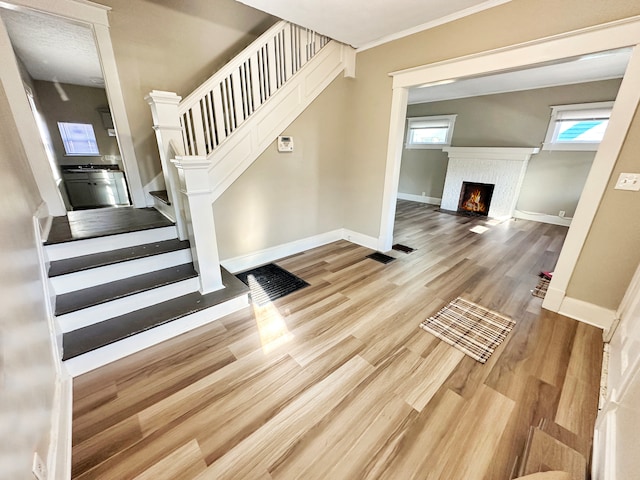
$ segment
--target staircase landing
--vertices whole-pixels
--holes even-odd
[[[163,227],[174,226],[172,222],[154,208],[146,208],[138,209],[131,207],[115,207],[102,209],[71,211],[64,217],[54,217],[46,245],[62,243],[77,240],[93,238]]]

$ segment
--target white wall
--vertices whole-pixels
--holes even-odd
[[[0,302],[2,306],[0,321],[0,477],[8,479],[31,479],[31,462],[34,451],[38,451],[46,462],[50,439],[51,419],[56,374],[43,291],[39,275],[38,254],[32,220],[41,200],[17,133],[17,129],[7,103],[4,87],[0,86],[0,167],[0,177],[0,262]]]

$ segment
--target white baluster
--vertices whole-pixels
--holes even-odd
[[[232,108],[234,109],[235,123],[236,128],[240,126],[244,121],[243,103],[242,94],[242,80],[240,74],[239,68],[235,69],[230,78],[231,83],[232,103]]]
[[[197,102],[191,109],[192,115],[193,129],[193,133],[195,138],[196,152],[197,155],[206,155],[206,148],[204,132],[204,124],[203,126],[201,103]]]
[[[292,40],[291,29],[288,25],[283,28],[284,46],[285,75],[288,81],[294,72],[293,65],[293,57],[294,53],[292,49]]]
[[[218,135],[218,142],[220,143],[227,138],[227,134],[225,128],[224,110],[222,97],[220,87],[216,86],[211,92],[215,117],[216,128]]]

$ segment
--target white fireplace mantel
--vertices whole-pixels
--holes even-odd
[[[487,183],[495,185],[489,211],[489,217],[502,219],[512,217],[520,191],[530,156],[539,152],[539,148],[522,147],[448,147],[443,149],[449,155],[449,160],[442,199],[441,208],[445,210],[457,210],[463,182]]]
[[[505,160],[516,161],[528,161],[533,154],[539,153],[540,148],[516,147],[446,147],[442,150],[447,152],[450,158],[485,159]]]

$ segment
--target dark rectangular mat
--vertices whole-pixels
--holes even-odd
[[[411,247],[405,245],[399,244],[394,244],[392,247],[393,250],[400,251],[408,254],[408,253],[415,251],[415,249]]]
[[[545,298],[550,282],[551,281],[547,278],[543,278],[545,277],[539,279],[538,284],[534,288],[532,291],[532,295],[539,298]]]
[[[375,252],[367,256],[367,258],[369,258],[384,264],[387,264],[395,260],[395,258],[380,252]]]
[[[310,285],[308,283],[295,275],[272,263],[243,272],[236,274],[236,277],[249,287],[252,301],[259,306],[263,306],[270,302]]]

